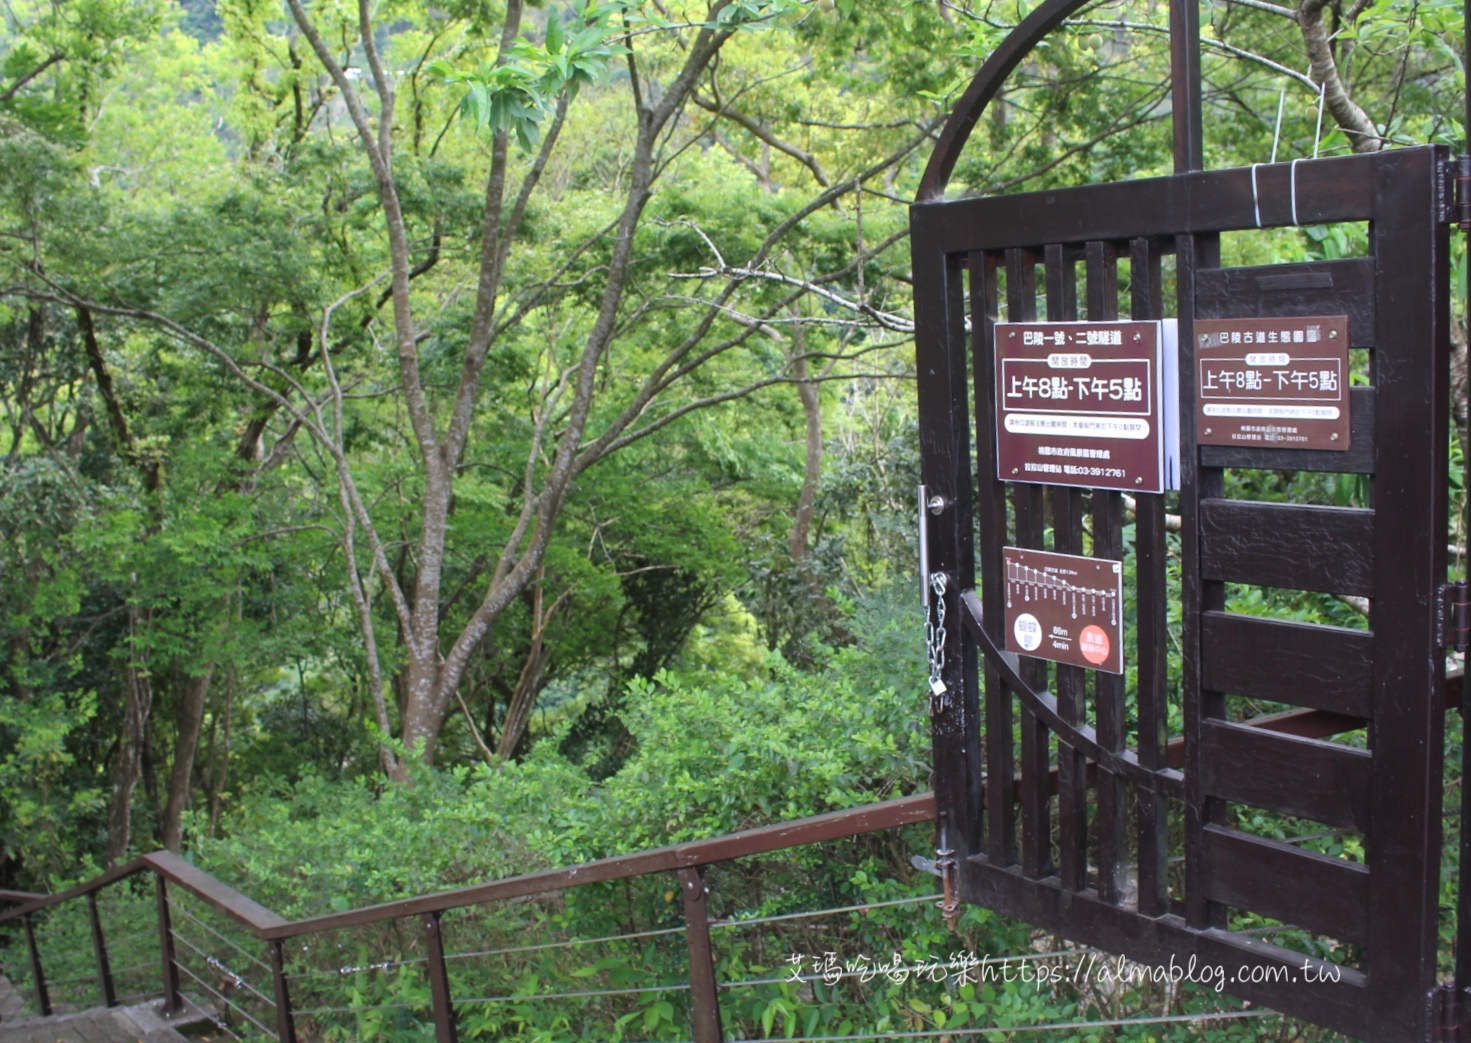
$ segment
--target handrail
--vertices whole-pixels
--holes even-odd
[[[51,896],[31,896],[34,900],[0,914],[0,923],[24,917],[50,906],[94,892],[118,880],[149,869],[202,900],[249,930],[260,940],[274,941],[337,928],[363,926],[389,919],[440,912],[476,904],[665,871],[673,871],[931,820],[934,815],[934,794],[927,792],[907,797],[582,864],[515,876],[477,885],[290,922],[171,852],[156,851],[114,868],[92,880]]]
[[[157,873],[250,930],[259,938],[267,938],[268,932],[288,923],[284,918],[221,882],[211,875],[171,852],[159,851],[144,856],[141,860]]]
[[[9,903],[27,903],[37,901],[48,896],[36,893],[0,889],[0,902]]]
[[[929,791],[912,796],[627,855],[612,857],[567,868],[546,870],[453,890],[287,923],[263,931],[262,939],[277,940],[331,929],[362,926],[389,919],[447,911],[454,908],[660,872],[699,867],[725,860],[934,820],[934,795]]]
[[[22,918],[47,907],[95,892],[121,879],[134,875],[148,868],[143,858],[137,858],[127,863],[111,868],[93,879],[56,894],[41,896],[19,907],[0,914],[0,923]]]
[[[337,928],[362,926],[400,918],[420,916],[424,933],[437,1043],[456,1043],[457,1031],[440,929],[440,914],[451,909],[660,872],[676,872],[683,893],[693,1001],[694,1037],[699,1043],[714,1043],[722,1037],[702,870],[713,863],[934,820],[934,794],[926,793],[562,868],[530,873],[463,888],[290,922],[170,851],[153,852],[111,869],[95,878],[54,895],[0,892],[21,905],[0,915],[0,924],[18,919],[24,928],[38,1006],[43,1016],[52,1013],[31,914],[75,898],[86,897],[100,985],[108,1006],[117,1003],[96,898],[99,889],[144,871],[154,874],[165,1009],[172,1014],[183,1008],[183,997],[167,890],[170,884],[198,898],[268,944],[275,997],[276,1035],[279,1043],[297,1043],[285,965],[283,940]]]

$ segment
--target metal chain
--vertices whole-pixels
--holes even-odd
[[[934,595],[931,599],[934,608],[932,620],[930,611],[926,611],[925,632],[929,669],[929,712],[933,718],[948,709],[949,703],[948,689],[941,677],[945,664],[945,648],[947,633],[945,628],[946,610],[945,592],[948,584],[944,572],[933,572],[928,579]]]

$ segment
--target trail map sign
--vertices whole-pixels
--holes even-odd
[[[1104,559],[1007,547],[1002,550],[1006,571],[1006,643],[1009,651],[1051,661],[1116,674],[1123,673],[1122,613],[1122,562]]]
[[[1351,420],[1348,390],[1348,318],[1337,316],[1197,320],[1195,324],[1197,375],[1197,437],[1199,444],[1346,451],[1350,448]]]
[[[999,323],[996,327],[996,438],[999,472],[1004,480],[1157,493],[1165,487],[1165,386],[1160,323],[1149,321],[1116,322],[1079,322]]]

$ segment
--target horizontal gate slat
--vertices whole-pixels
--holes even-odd
[[[1369,821],[1371,755],[1368,751],[1332,743],[1294,737],[1210,719],[1202,723],[1200,760],[1204,790],[1209,796],[1366,833]]]
[[[1308,707],[1363,718],[1372,716],[1373,634],[1366,631],[1210,611],[1203,614],[1201,636],[1202,688],[1217,692]]]
[[[1196,277],[1196,317],[1204,319],[1342,315],[1348,316],[1350,347],[1373,347],[1375,336],[1374,262],[1370,257],[1294,264],[1198,270]]]
[[[1203,445],[1199,447],[1201,465],[1205,467],[1223,467],[1283,471],[1310,471],[1334,473],[1371,474],[1375,471],[1374,444],[1376,425],[1376,393],[1373,387],[1351,387],[1349,393],[1351,417],[1350,447],[1343,451],[1270,448],[1250,446]]]
[[[1373,512],[1369,510],[1207,499],[1200,502],[1199,570],[1203,579],[1373,597]]]
[[[910,209],[914,238],[943,254],[1101,240],[1115,240],[1264,227],[1370,220],[1374,218],[1374,156],[1335,157],[1300,166],[1297,181],[1297,221],[1291,212],[1291,164],[1262,165],[1254,176],[1250,167],[997,196],[918,204]]]
[[[1366,940],[1369,874],[1365,866],[1215,825],[1207,825],[1204,831],[1205,885],[1209,899],[1348,942],[1361,943]]]

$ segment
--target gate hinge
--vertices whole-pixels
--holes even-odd
[[[1440,600],[1439,613],[1441,625],[1441,643],[1445,649],[1465,654],[1471,646],[1471,583],[1464,579],[1442,585],[1440,589]]]
[[[1471,156],[1459,156],[1451,159],[1448,164],[1450,176],[1447,191],[1449,207],[1449,222],[1457,226],[1464,232],[1471,232]]]
[[[1459,1043],[1463,1036],[1462,1030],[1462,1018],[1465,1011],[1465,998],[1453,982],[1444,982],[1434,993],[1435,1005],[1438,1009],[1438,1040],[1442,1043]]]

